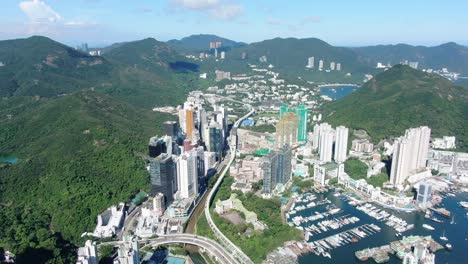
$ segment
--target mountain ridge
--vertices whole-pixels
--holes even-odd
[[[174,47],[182,52],[194,52],[209,51],[209,43],[218,41],[222,42],[221,50],[229,49],[235,47],[246,45],[247,43],[239,42],[211,34],[195,34],[197,35],[192,35],[178,39],[172,39],[166,42],[168,44]]]
[[[0,97],[19,96],[34,96],[49,97],[58,96],[84,89],[95,89],[104,93],[109,94],[138,106],[149,109],[157,105],[165,105],[169,102],[175,105],[180,103],[181,97],[191,89],[198,89],[195,74],[198,70],[198,65],[191,62],[165,43],[151,38],[119,44],[101,56],[92,56],[45,37],[39,36],[34,36],[30,38],[0,41],[0,61],[5,65],[0,68]]]
[[[419,68],[428,68],[437,69],[448,68],[448,70],[466,75],[468,72],[468,47],[452,42],[448,42],[435,46],[427,46],[419,45],[415,46],[407,44],[385,45],[378,45],[353,48],[355,52],[367,60],[369,64],[374,65],[378,62],[394,64],[400,63],[405,60],[419,62]]]
[[[356,129],[364,129],[372,136],[375,142],[388,137],[402,135],[407,128],[426,125],[432,128],[433,136],[456,135],[458,148],[463,150],[468,148],[468,135],[464,126],[468,112],[468,89],[454,84],[441,76],[416,70],[404,65],[396,65],[390,69],[377,75],[355,92],[339,100],[334,101],[325,105],[326,121],[336,125],[344,125]]]

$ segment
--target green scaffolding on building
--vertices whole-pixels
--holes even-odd
[[[304,105],[300,105],[296,108],[297,107],[293,107],[289,108],[286,104],[282,104],[280,108],[280,119],[282,118],[284,114],[288,112],[292,112],[298,115],[299,116],[298,129],[298,136],[297,138],[299,142],[303,142],[307,141],[307,127],[308,111],[305,107]]]
[[[259,149],[255,150],[255,154],[263,156],[267,155],[270,151],[270,149],[266,148],[268,149]]]

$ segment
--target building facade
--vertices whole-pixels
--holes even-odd
[[[403,185],[407,178],[418,169],[426,168],[429,148],[431,131],[429,127],[423,126],[417,128],[413,128],[406,130],[405,136],[399,138],[395,140],[393,148],[393,153],[390,177],[390,181],[393,185],[398,186]]]
[[[180,198],[190,198],[196,196],[198,193],[198,180],[197,157],[197,152],[192,150],[192,151],[185,152],[178,157],[177,163],[178,189]]]
[[[177,190],[177,176],[176,165],[171,155],[163,154],[154,159],[150,161],[150,180],[152,187],[152,195],[154,196],[161,192],[164,196],[166,205],[170,205],[174,199],[174,195]]]
[[[347,157],[348,135],[348,128],[347,128],[343,126],[338,126],[336,129],[336,134],[335,147],[334,158],[335,162],[340,163],[342,163],[346,161]]]

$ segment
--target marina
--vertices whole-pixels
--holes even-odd
[[[439,250],[443,249],[443,246],[436,242],[429,236],[425,237],[421,236],[408,236],[400,240],[391,242],[390,244],[372,248],[367,248],[363,250],[357,251],[355,253],[356,258],[362,261],[366,261],[371,258],[377,263],[381,263],[388,262],[390,258],[389,254],[395,254],[399,259],[403,259],[406,253],[411,252],[411,248],[412,248],[419,244],[428,245],[430,252],[435,252]]]
[[[384,221],[387,226],[391,227],[396,231],[400,233],[406,232],[407,231],[413,228],[414,226],[413,224],[409,224],[404,220],[386,211],[387,210],[380,209],[376,207],[369,203],[367,203],[361,206],[357,206],[356,209],[362,211],[371,217],[375,219],[380,221]]]
[[[311,249],[314,254],[318,256],[321,255],[325,257],[331,257],[330,250],[343,246],[349,243],[356,243],[360,240],[367,237],[377,233],[382,230],[377,226],[372,224],[366,224],[342,232],[337,234],[335,234],[319,240],[308,242],[308,245]]]
[[[314,263],[329,263],[331,258],[336,263],[364,263],[355,257],[355,252],[373,248],[380,248],[376,255],[377,259],[369,256],[369,263],[379,260],[389,263],[401,263],[401,259],[394,253],[389,252],[382,254],[389,248],[385,246],[398,239],[414,236],[430,237],[445,250],[438,250],[435,254],[437,263],[464,263],[463,259],[468,257],[468,253],[461,249],[468,247],[468,235],[466,231],[460,232],[457,227],[468,226],[468,220],[465,209],[460,205],[459,201],[466,201],[468,193],[458,193],[456,197],[448,196],[443,199],[439,206],[448,209],[454,218],[453,225],[450,218],[443,217],[434,212],[430,213],[426,219],[424,212],[407,212],[391,210],[374,203],[369,203],[350,193],[342,193],[332,190],[321,194],[315,193],[307,194],[303,196],[314,195],[313,203],[317,204],[325,200],[324,204],[301,210],[287,218],[288,223],[304,232],[305,241],[301,242],[302,250],[295,246],[296,250],[299,254],[298,260],[299,264]],[[290,211],[299,206],[304,206],[313,201],[305,201],[302,197],[303,201],[295,200],[295,205],[290,207]],[[364,238],[351,232],[355,228],[370,233]],[[295,217],[303,217],[297,227],[291,219]],[[432,226],[435,230],[428,230],[422,226],[426,224]],[[329,215],[333,209],[339,209],[337,213]],[[321,215],[324,217],[312,220],[315,215]],[[375,230],[371,225],[378,227],[379,231]],[[326,231],[322,229],[325,225]]]

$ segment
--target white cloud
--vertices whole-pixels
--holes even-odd
[[[278,19],[270,18],[269,17],[266,21],[267,24],[272,25],[280,25],[281,23]]]
[[[183,9],[205,13],[209,15],[214,18],[225,20],[231,20],[236,18],[243,14],[244,9],[241,5],[229,2],[226,0],[171,0],[171,7],[178,9]]]
[[[47,22],[51,23],[60,21],[63,18],[59,14],[44,2],[37,0],[30,1],[26,1],[20,2],[19,6],[22,11],[27,15],[31,22],[36,23],[42,23]]]
[[[321,22],[321,18],[318,16],[307,16],[309,17],[305,17],[301,22],[302,24],[311,23],[317,23]]]
[[[81,27],[85,27],[97,25],[97,23],[85,21],[77,20],[72,20],[65,22],[64,25],[67,26]]]
[[[24,34],[29,35],[34,34],[52,36],[58,36],[71,34],[73,32],[89,30],[98,25],[96,22],[91,22],[87,19],[80,18],[68,19],[64,18],[44,1],[38,0],[27,0],[19,3],[19,7],[26,15],[30,19],[25,23],[18,24],[15,28],[18,28],[18,34]]]
[[[231,5],[221,5],[211,11],[211,13],[214,17],[226,20],[230,20],[242,15],[243,11],[243,10],[242,6],[233,4]]]
[[[191,9],[195,10],[208,9],[214,8],[218,6],[219,2],[218,0],[172,0],[172,3],[180,7]]]

